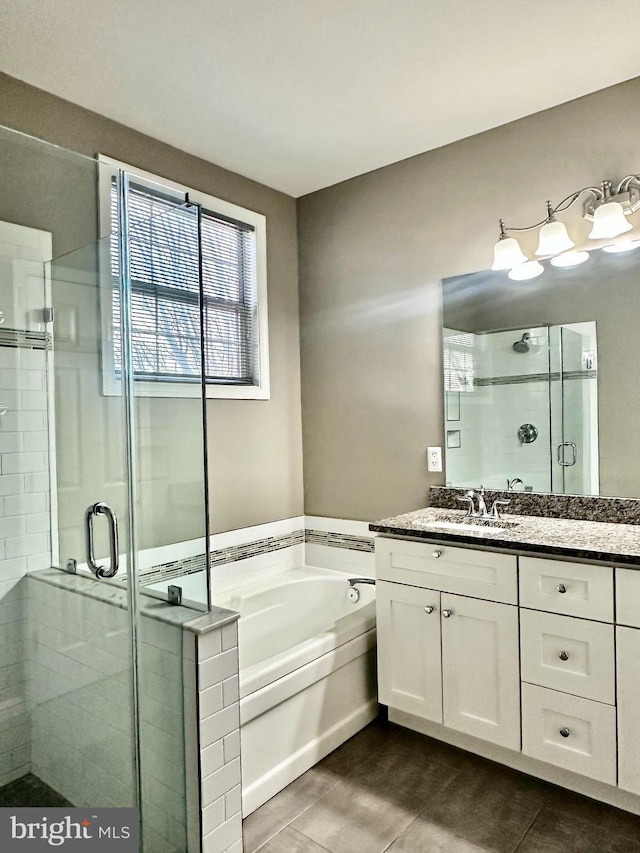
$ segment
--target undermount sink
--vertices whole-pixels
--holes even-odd
[[[444,516],[430,523],[429,527],[435,527],[447,529],[459,529],[463,527],[475,530],[484,531],[492,528],[507,529],[519,526],[517,522],[504,518],[485,518],[454,514],[450,516]]]

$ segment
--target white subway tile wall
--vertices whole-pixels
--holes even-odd
[[[0,416],[0,787],[32,770],[31,720],[29,706],[29,685],[27,633],[27,583],[23,579],[27,572],[51,565],[48,458],[46,352],[41,348],[31,348],[21,330],[41,333],[38,346],[44,346],[44,325],[36,312],[44,307],[45,291],[44,263],[51,259],[51,234],[0,221],[0,308],[3,320],[0,344],[0,405],[5,413]]]
[[[0,581],[0,786],[31,772],[31,730],[27,691],[27,657],[26,628],[27,608],[25,583],[20,580]]]
[[[32,772],[78,807],[132,805],[135,801],[135,784],[132,761],[131,692],[131,660],[127,614],[125,610],[44,581],[38,574],[27,578],[30,644],[28,668],[32,725]]]
[[[198,671],[200,766],[201,770],[200,795],[202,842],[203,853],[233,853],[242,850],[242,828],[238,677],[237,621],[197,636],[197,663]]]
[[[94,581],[78,576],[67,580],[63,588],[55,584],[54,570],[21,581],[28,586],[28,604],[30,639],[27,665],[32,730],[30,766],[33,773],[79,807],[133,805],[135,801],[135,779],[133,770],[132,683],[130,634],[126,609],[81,593],[81,587]],[[142,615],[140,626],[140,749],[145,811],[144,834],[146,848],[157,853],[182,853],[187,847],[187,830],[184,775],[194,773],[197,781],[197,766],[185,767],[184,732],[196,731],[195,689],[183,689],[184,642],[193,649],[193,636],[172,624]]]

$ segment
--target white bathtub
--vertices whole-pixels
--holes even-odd
[[[348,575],[337,571],[304,567],[244,587],[221,598],[213,596],[216,604],[239,612],[241,752],[244,817],[249,814],[368,723],[377,715],[375,672],[375,586],[359,585],[360,599],[356,604],[348,600]]]

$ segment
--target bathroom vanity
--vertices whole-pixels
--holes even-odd
[[[640,526],[507,515],[501,525],[481,525],[450,510],[430,508],[370,525],[377,532],[376,547],[379,701],[389,706],[390,720],[606,802],[640,813]]]

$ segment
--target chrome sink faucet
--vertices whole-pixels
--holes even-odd
[[[478,514],[475,508],[474,501],[475,496],[475,492],[472,488],[464,493],[464,495],[458,495],[457,498],[458,500],[467,502],[468,506],[467,517],[477,517]]]
[[[468,503],[468,508],[467,517],[489,519],[500,519],[499,510],[499,506],[506,506],[512,502],[508,500],[495,499],[489,512],[484,497],[485,493],[484,486],[481,486],[477,491],[470,489],[462,495],[457,497],[457,499]],[[474,501],[477,496],[477,511]]]

